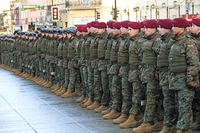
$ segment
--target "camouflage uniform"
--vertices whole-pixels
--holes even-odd
[[[129,63],[130,67],[129,74],[129,79],[128,79],[132,86],[133,93],[132,98],[132,107],[129,112],[129,113],[134,115],[135,116],[140,115],[141,113],[141,102],[143,99],[145,92],[145,91],[142,84],[141,80],[142,64],[142,43],[144,42],[143,35],[142,33],[139,33],[135,36],[130,38],[129,53]]]
[[[169,55],[169,69],[170,73],[169,80],[170,78],[169,85],[169,89],[172,91],[173,95],[173,102],[168,106],[174,106],[176,103],[178,107],[178,115],[176,127],[181,130],[186,130],[192,127],[193,117],[192,107],[192,103],[194,96],[194,88],[198,87],[199,83],[198,76],[198,64],[199,60],[198,55],[198,51],[193,40],[189,40],[186,36],[187,32],[184,32],[179,35],[176,35],[175,38],[174,42],[171,48]],[[191,82],[194,82],[196,85],[192,87],[190,85]],[[177,99],[178,101],[175,100]]]
[[[161,37],[162,42],[160,43],[158,56],[157,59],[157,67],[159,71],[159,83],[163,93],[164,97],[163,103],[164,109],[164,125],[168,127],[174,126],[171,124],[173,123],[172,120],[176,117],[176,113],[174,112],[175,106],[170,106],[170,104],[174,102],[172,101],[173,95],[173,93],[169,90],[168,75],[168,58],[169,52],[173,42],[172,38],[173,36],[171,32],[168,33],[162,36]],[[172,110],[174,113],[175,114],[170,114],[171,112]]]
[[[97,93],[98,95],[98,100],[102,102],[100,103],[105,106],[108,106],[109,100],[109,92],[108,83],[107,66],[107,61],[105,59],[105,54],[107,42],[107,32],[105,32],[101,35],[99,35],[99,39],[97,43],[98,43],[98,58],[99,62],[98,65],[99,77],[98,75],[100,82],[100,91],[99,89]]]
[[[105,59],[107,63],[106,73],[108,74],[108,81],[109,95],[108,99],[110,107],[111,105],[112,107],[112,103],[113,99],[112,96],[113,98],[112,93],[112,76],[109,72],[109,71],[111,67],[110,56],[112,44],[113,40],[112,41],[113,34],[109,34],[107,38],[106,48],[105,53]]]
[[[111,50],[110,55],[110,60],[112,65],[109,71],[109,74],[113,75],[112,76],[112,92],[113,100],[112,109],[116,110],[120,112],[121,112],[121,108],[122,102],[121,100],[122,96],[121,90],[122,91],[121,85],[121,81],[119,75],[118,76],[119,72],[119,67],[120,67],[117,62],[118,60],[118,52],[120,43],[119,38],[120,40],[120,35],[115,35],[113,38]]]
[[[146,101],[147,99],[144,115],[144,123],[152,123],[154,120],[156,114],[158,110],[157,109],[157,105],[162,105],[162,104],[158,102],[162,93],[161,94],[161,89],[159,89],[158,85],[158,81],[155,76],[156,72],[156,65],[157,55],[160,39],[160,38],[157,32],[155,32],[155,33],[147,37],[145,37],[146,39],[146,41],[144,42],[142,47],[143,55],[142,63],[144,63],[144,67],[142,71],[142,80],[146,85]]]
[[[199,88],[195,88],[195,94],[193,102],[193,107],[194,119],[195,123],[196,121],[199,125],[200,121],[200,106],[199,108],[200,102],[200,97],[199,99],[200,92]],[[189,38],[194,40],[194,44],[195,43],[198,50],[199,57],[200,59],[200,34],[195,35],[197,34],[191,34],[191,36]],[[199,69],[200,71],[200,68]]]
[[[78,81],[79,79],[77,77],[79,71],[77,65],[78,67],[78,63],[76,59],[75,58],[77,40],[76,38],[73,38],[69,39],[69,44],[67,54],[68,52],[68,58],[69,60],[68,65],[70,77],[69,75],[69,81],[68,88],[72,89],[72,92],[74,92],[76,87],[78,90],[80,87],[80,81]]]
[[[121,112],[124,114],[129,114],[129,111],[131,107],[131,101],[132,93],[132,89],[130,89],[130,84],[128,80],[129,72],[129,64],[128,66],[129,58],[129,51],[128,53],[129,46],[129,42],[130,42],[128,34],[122,34],[120,40],[118,55],[118,64],[120,65],[119,74],[121,82],[122,97],[121,101],[122,99],[122,108]]]

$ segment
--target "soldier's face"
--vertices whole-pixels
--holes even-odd
[[[128,28],[121,27],[121,29],[120,29],[122,34],[127,34],[128,32]]]
[[[193,24],[191,28],[191,32],[194,34],[199,34],[200,30],[200,27],[194,24]]]
[[[172,30],[174,34],[180,34],[184,32],[184,28],[174,27],[173,26]]]
[[[97,32],[98,30],[98,34],[103,34],[105,31],[105,29],[98,29]]]
[[[107,31],[109,34],[112,33],[112,29],[108,27],[107,30]]]
[[[145,28],[145,35],[148,36],[149,36],[155,33],[156,32],[156,28]]]
[[[141,30],[144,34],[145,31],[145,28],[141,28]]]
[[[160,35],[164,35],[170,31],[171,30],[167,29],[159,27],[158,30]]]
[[[69,39],[73,36],[71,34],[67,34],[67,36]]]
[[[81,32],[79,31],[77,31],[76,35],[79,36],[81,35]]]
[[[113,34],[116,35],[120,34],[120,29],[113,29]]]
[[[130,37],[133,37],[139,33],[139,29],[135,29],[129,28],[129,31],[128,32]]]

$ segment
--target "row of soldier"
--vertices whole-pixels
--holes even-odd
[[[12,35],[0,34],[1,67],[14,72],[14,73],[27,79],[32,80],[43,87],[50,88],[52,92],[64,98],[82,95],[75,101],[79,102],[82,107],[102,114],[104,119],[113,119],[113,123],[118,124],[122,128],[127,128],[134,127],[133,132],[142,133],[162,129],[159,133],[170,133],[174,132],[181,133],[192,133],[193,128],[199,128],[200,120],[199,96],[200,92],[199,87],[199,57],[198,50],[200,50],[200,19],[194,19],[190,22],[182,18],[177,18],[173,20],[168,19],[158,20],[149,20],[142,22],[136,22],[126,21],[118,22],[110,21],[106,23],[102,22],[93,21],[84,26],[75,27],[71,27],[63,29],[51,29],[38,27],[36,31],[32,33],[17,31]]]

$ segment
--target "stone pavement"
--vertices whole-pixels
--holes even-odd
[[[104,120],[100,114],[81,108],[75,101],[76,98],[71,98],[63,99],[57,96],[52,93],[46,88],[41,87],[37,85],[33,82],[29,81],[15,75],[11,72],[1,69],[0,70],[0,133],[133,133],[131,129],[120,129],[117,125],[113,124],[111,120]]]
[[[0,133],[132,133],[132,129],[120,129],[117,125],[113,125],[111,120],[103,120],[101,115],[89,110],[81,108],[78,103],[73,102],[76,100],[73,98],[63,99],[51,93],[47,88],[43,88],[35,84],[34,82],[28,81],[20,77],[16,76],[11,72],[1,69],[0,70]]]

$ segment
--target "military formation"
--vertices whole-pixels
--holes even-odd
[[[38,27],[35,32],[29,32],[15,31],[14,34],[0,34],[1,67],[13,72],[17,75],[21,76],[28,80],[31,80],[43,87],[50,88],[50,91],[64,98],[80,96],[76,101],[82,108],[86,108],[102,114],[104,119],[112,119],[114,124],[118,124],[122,128],[133,128],[133,132],[140,133],[150,132],[156,130],[161,130],[160,133],[192,133],[192,130],[200,128],[200,91],[199,86],[200,30],[200,19],[195,19],[188,21],[183,18],[175,18],[177,19],[148,20],[141,22],[124,21],[120,22],[110,21],[106,23],[103,22],[93,21],[84,26],[72,27],[61,29]]]

